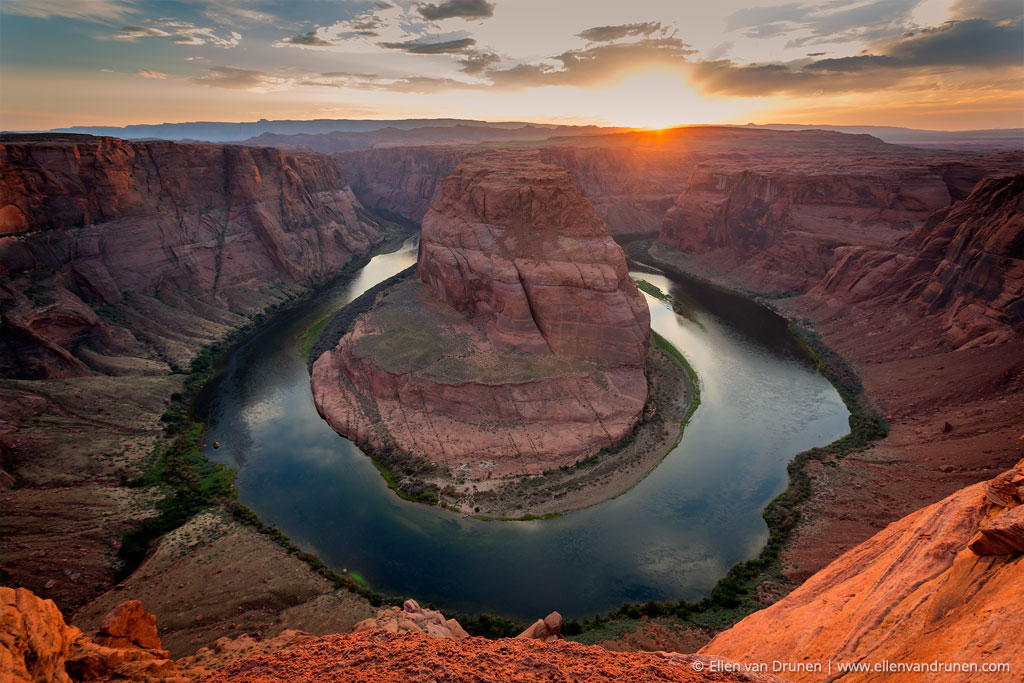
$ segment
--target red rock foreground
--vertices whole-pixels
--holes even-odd
[[[395,450],[444,465],[464,478],[484,479],[491,475],[534,473],[568,464],[621,440],[638,422],[647,397],[645,362],[649,330],[649,308],[629,276],[624,256],[564,169],[541,163],[535,156],[481,155],[466,162],[451,173],[423,223],[417,281],[406,281],[387,291],[350,332],[313,364],[312,389],[319,410],[339,433],[380,449]]]
[[[317,639],[302,632],[287,630],[274,639],[260,642],[243,635],[236,639],[220,638],[212,648],[201,648],[195,655],[174,661],[160,647],[153,615],[147,614],[136,600],[123,603],[105,618],[99,632],[87,635],[66,623],[53,601],[40,599],[27,590],[0,587],[0,683],[59,683],[132,680],[148,683],[190,683],[201,678],[205,681],[319,683],[323,681],[406,682],[462,681],[503,683],[543,681],[644,682],[648,681],[786,683],[782,679],[758,675],[701,673],[712,665],[710,658],[669,653],[611,653],[599,647],[567,643],[556,639],[561,618],[555,613],[538,622],[516,639],[489,640],[468,637],[454,620],[445,626],[440,613],[422,609],[412,600],[402,609],[384,609],[378,614],[377,622],[385,625],[393,616],[406,622],[400,633],[378,628],[347,635],[333,635]],[[430,623],[444,630],[430,636],[419,627]]]
[[[494,641],[477,638],[455,641],[411,633],[399,636],[380,630],[355,634],[328,636],[311,642],[297,649],[242,661],[222,668],[204,681],[208,683],[320,683],[333,680],[366,683],[433,683],[439,681],[454,683],[542,683],[575,681],[592,683],[703,682],[707,681],[783,683],[783,679],[767,675],[735,673],[704,673],[711,664],[710,658],[667,653],[614,653],[599,647],[565,642],[545,643],[534,640],[505,639]]]
[[[751,662],[773,661],[899,663],[928,662],[1010,665],[1010,673],[961,672],[944,670],[915,680],[952,682],[1021,680],[1024,670],[1024,612],[1024,528],[1021,524],[1024,496],[1024,459],[1016,467],[993,480],[972,485],[893,524],[833,562],[779,602],[743,620],[711,641],[700,653]],[[897,673],[872,671],[846,674],[843,682],[900,680]],[[787,673],[795,681],[829,681],[828,670]]]

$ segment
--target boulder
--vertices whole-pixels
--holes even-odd
[[[157,634],[156,617],[143,609],[142,603],[136,600],[130,600],[121,603],[103,618],[98,631],[93,637],[94,641],[101,645],[116,648],[126,648],[161,649],[161,642]]]
[[[977,534],[969,543],[970,549],[979,556],[998,555],[1010,555],[1024,552],[1024,505],[1017,506],[1003,511],[981,525]]]
[[[379,610],[376,616],[357,623],[353,628],[353,632],[372,630],[383,630],[392,633],[423,633],[431,636],[456,640],[467,638],[468,634],[455,619],[446,619],[439,611],[424,609],[414,600],[406,600],[401,608],[394,606]]]
[[[515,638],[520,639],[534,639],[549,642],[555,641],[561,639],[562,625],[562,618],[559,612],[555,611],[543,619],[539,619]]]

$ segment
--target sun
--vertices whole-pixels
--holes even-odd
[[[649,129],[660,129],[683,125],[735,120],[749,107],[749,103],[714,99],[701,96],[689,85],[684,74],[679,71],[665,68],[645,68],[627,73],[608,86],[595,91],[600,97],[600,104],[603,117],[610,122],[619,125]]]

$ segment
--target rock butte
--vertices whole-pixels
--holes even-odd
[[[541,163],[535,155],[488,154],[470,158],[451,173],[423,222],[416,281],[406,281],[388,290],[346,336],[314,363],[311,384],[318,409],[338,432],[379,449],[392,449],[444,464],[470,478],[537,472],[569,464],[623,439],[639,420],[648,394],[644,369],[649,330],[649,310],[629,276],[624,256],[564,169]]]

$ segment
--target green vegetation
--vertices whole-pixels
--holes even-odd
[[[663,292],[660,288],[646,280],[642,279],[635,280],[638,289],[658,299],[666,302],[671,301],[671,297],[667,293]]]
[[[324,317],[308,329],[303,336],[302,347],[303,358],[308,362],[312,360],[310,356],[314,345],[329,322],[331,321],[333,314]]]
[[[234,471],[210,461],[199,452],[199,444],[202,434],[202,425],[194,424],[184,433],[180,434],[169,443],[159,446],[149,467],[136,479],[128,482],[128,486],[162,486],[167,492],[156,504],[158,516],[125,533],[117,556],[123,561],[117,577],[120,581],[133,572],[145,558],[153,541],[182,525],[197,513],[220,502],[234,501]]]
[[[681,422],[683,427],[688,424],[692,416],[701,403],[701,392],[699,379],[696,372],[679,349],[666,339],[652,329],[650,333],[652,344],[675,360],[678,364],[684,368],[689,377],[693,392],[693,396],[686,414]],[[682,428],[677,441],[682,438]]]

